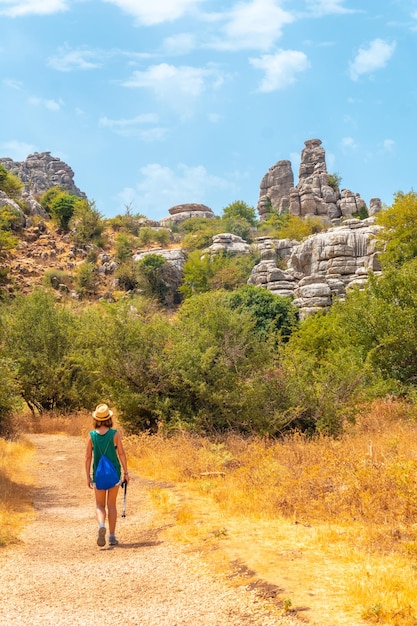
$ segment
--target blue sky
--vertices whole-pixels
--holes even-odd
[[[410,191],[416,185],[417,53],[417,0],[0,0],[0,156],[21,161],[34,152],[49,151],[73,167],[76,183],[108,218],[124,212],[126,206],[155,220],[166,216],[171,205],[188,202],[206,203],[219,216],[225,206],[240,199],[256,207],[261,178],[278,160],[291,159],[297,183],[300,154],[306,139],[321,138],[325,149],[328,171],[342,176],[342,186],[360,194],[368,204],[373,196],[390,205],[397,190]]]

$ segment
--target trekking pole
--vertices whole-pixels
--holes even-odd
[[[127,486],[127,482],[125,479],[122,484],[122,486],[124,490],[124,498],[123,503],[122,518],[125,518],[126,516],[126,504]]]

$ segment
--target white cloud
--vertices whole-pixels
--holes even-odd
[[[150,25],[159,24],[165,22],[173,21],[194,10],[203,0],[102,0],[105,2],[115,5],[127,13],[137,18],[139,22],[145,25]]]
[[[306,0],[307,4],[311,9],[315,16],[321,16],[331,14],[346,14],[358,12],[354,9],[350,9],[344,6],[346,0]]]
[[[189,116],[192,112],[196,99],[209,89],[217,89],[224,83],[224,77],[215,67],[197,68],[189,66],[176,66],[164,63],[148,67],[145,71],[135,71],[129,79],[123,83],[123,86],[131,88],[143,88],[151,90],[157,98],[162,100],[183,117]]]
[[[30,144],[16,140],[12,140],[10,141],[1,143],[0,146],[1,151],[10,158],[16,161],[22,161],[26,159],[28,155],[35,152],[35,147],[31,144]]]
[[[293,22],[296,18],[290,13],[282,9],[278,4],[277,0],[253,0],[249,2],[238,2],[231,10],[223,15],[226,21],[221,38],[218,39],[210,46],[220,50],[232,50],[253,49],[266,50],[270,49],[281,35],[284,26]]]
[[[2,82],[6,87],[19,91],[23,91],[23,84],[21,81],[13,79],[4,79]]]
[[[350,65],[349,69],[349,73],[352,80],[357,80],[361,75],[371,73],[374,71],[385,67],[392,56],[396,46],[395,42],[391,43],[391,44],[381,39],[375,39],[370,43],[368,48],[360,48],[356,56]]]
[[[188,33],[180,33],[166,38],[163,42],[163,49],[165,53],[173,55],[183,55],[188,54],[195,49],[196,45],[196,38],[194,34]]]
[[[136,136],[145,141],[151,142],[163,140],[167,134],[167,130],[161,127],[156,127],[145,129],[141,126],[145,124],[156,124],[158,121],[158,115],[153,113],[148,114],[143,114],[139,115],[134,118],[113,120],[103,116],[99,121],[99,126],[108,128],[115,133],[124,136]]]
[[[0,15],[3,15],[11,17],[20,17],[30,15],[46,15],[64,11],[69,8],[67,0],[0,0]]]
[[[351,150],[355,150],[359,147],[355,141],[352,137],[344,137],[341,142],[342,148]]]
[[[392,152],[395,146],[395,141],[391,139],[385,139],[382,143],[383,150],[387,152]]]
[[[296,75],[308,69],[310,65],[307,57],[303,52],[291,50],[281,51],[273,55],[264,55],[259,58],[250,58],[251,65],[257,69],[264,71],[265,75],[259,87],[260,92],[267,93],[288,87],[296,82]]]
[[[99,51],[82,48],[78,49],[70,49],[66,44],[58,49],[58,51],[56,55],[48,59],[48,65],[54,69],[63,72],[68,72],[74,70],[87,70],[99,68],[101,66],[100,59],[103,54]]]
[[[61,109],[62,105],[64,104],[62,100],[57,101],[52,99],[45,99],[34,96],[28,98],[28,102],[33,106],[42,106],[49,110],[53,111],[57,111]]]
[[[210,190],[219,189],[230,189],[233,185],[228,179],[210,175],[204,166],[196,166],[192,167],[179,163],[175,169],[155,163],[141,168],[140,173],[141,179],[135,188],[124,188],[117,197],[123,206],[132,202],[141,213],[161,218],[168,215],[168,210],[172,205],[191,202],[206,203],[206,197]]]

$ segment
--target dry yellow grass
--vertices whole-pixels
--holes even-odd
[[[280,441],[230,436],[218,441],[185,435],[170,438],[141,436],[128,438],[127,443],[131,464],[143,475],[162,481],[172,481],[176,488],[154,490],[153,496],[165,518],[169,514],[174,525],[168,532],[172,538],[189,544],[211,556],[215,553],[217,565],[226,568],[238,559],[260,577],[283,588],[295,610],[307,605],[323,625],[373,623],[401,625],[417,625],[417,600],[415,592],[417,573],[417,425],[409,405],[387,401],[365,407],[355,426],[350,426],[344,437],[336,440],[325,438],[309,440],[301,435],[294,435]]]
[[[6,441],[0,438],[0,546],[16,541],[22,526],[31,512],[31,478],[28,466],[29,461],[32,455],[32,448],[29,443],[23,440],[19,441]]]

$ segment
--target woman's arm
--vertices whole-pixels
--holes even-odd
[[[117,430],[114,439],[114,443],[117,449],[117,453],[122,466],[124,475],[123,479],[129,482],[129,477],[127,465],[127,459],[125,451],[123,445],[121,435]]]
[[[92,441],[90,436],[89,435],[86,448],[85,463],[85,467],[87,479],[87,485],[89,488],[93,488],[93,485],[91,477],[91,473],[92,449]]]

